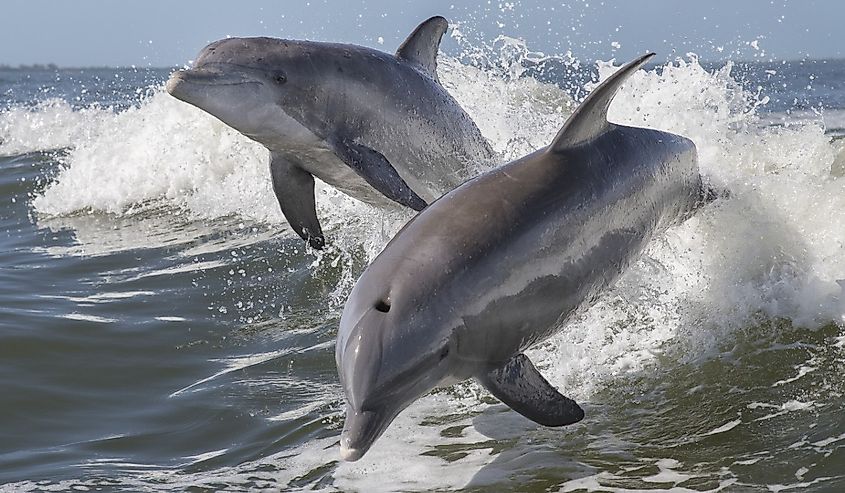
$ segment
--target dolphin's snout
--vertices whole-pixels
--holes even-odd
[[[185,71],[183,70],[178,70],[172,74],[166,83],[166,91],[170,94],[174,96],[178,94],[179,87],[182,83],[184,79]]]
[[[342,459],[348,461],[355,461],[361,458],[370,448],[375,441],[380,437],[392,418],[381,412],[369,411],[356,411],[351,405],[346,406],[346,417],[340,441]]]
[[[380,328],[384,321],[382,316],[374,316],[372,309],[357,323],[349,340],[340,364],[343,368],[343,373],[348,381],[344,383],[348,401],[354,408],[370,410],[364,401],[372,400],[373,394],[379,387],[382,374],[383,341],[380,335]]]
[[[341,457],[344,461],[353,462],[358,460],[364,455],[365,451],[361,449],[349,448],[341,444],[341,448],[340,451]]]
[[[224,95],[217,90],[229,88],[233,91],[259,81],[248,76],[240,69],[218,64],[217,65],[197,67],[190,69],[178,70],[172,73],[166,84],[166,89],[168,93],[176,98],[199,107],[219,117],[211,108],[219,106],[221,102],[230,101],[239,101],[246,97],[246,93]]]

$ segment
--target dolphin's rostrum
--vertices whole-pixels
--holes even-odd
[[[469,165],[492,160],[493,152],[475,124],[439,82],[436,73],[438,45],[448,25],[443,17],[434,17],[420,24],[394,55],[354,45],[262,38],[231,38],[214,42],[201,51],[192,69],[175,72],[167,83],[167,90],[177,98],[201,108],[270,150],[272,183],[282,211],[293,229],[317,249],[326,242],[315,209],[314,176],[351,196],[375,205],[402,205],[418,210],[473,175]]]
[[[410,221],[390,242],[359,278],[343,310],[336,348],[336,360],[347,403],[345,424],[341,437],[341,456],[347,460],[358,460],[405,407],[434,388],[472,377],[477,378],[493,395],[527,418],[551,427],[575,423],[585,416],[581,407],[551,386],[522,352],[559,331],[581,309],[589,306],[637,257],[652,238],[687,217],[700,202],[702,190],[695,145],[686,138],[661,131],[610,124],[606,118],[609,104],[623,82],[652,56],[648,54],[628,64],[595,89],[574,112],[549,146],[473,179],[433,203]]]

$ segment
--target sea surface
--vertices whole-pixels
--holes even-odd
[[[692,55],[655,64],[635,74],[610,107],[611,121],[677,132],[696,141],[704,178],[729,193],[659,239],[589,311],[529,353],[551,382],[586,408],[585,420],[562,429],[541,428],[493,400],[478,384],[467,382],[427,395],[401,414],[368,454],[357,463],[340,462],[338,440],[343,421],[343,398],[334,363],[334,343],[342,306],[357,276],[411,214],[374,209],[318,183],[318,211],[331,246],[321,253],[306,248],[285,223],[270,187],[267,152],[210,116],[165,94],[162,87],[171,69],[0,69],[0,484],[8,491],[235,491],[268,489],[322,491],[740,491],[845,492],[845,139],[845,61],[701,63]],[[502,37],[487,47],[440,60],[440,79],[475,119],[504,162],[546,145],[581,99],[615,65],[533,54],[522,42]]]

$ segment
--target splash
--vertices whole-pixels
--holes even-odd
[[[706,180],[730,196],[715,202],[658,241],[622,278],[613,290],[579,320],[535,353],[546,367],[554,383],[587,396],[610,381],[638,372],[668,355],[683,361],[709,357],[730,334],[766,320],[787,319],[795,326],[817,328],[829,323],[845,323],[845,294],[839,281],[845,274],[845,261],[841,254],[845,238],[845,182],[830,173],[838,152],[818,120],[786,128],[761,125],[758,108],[766,103],[766,97],[744,90],[731,76],[732,64],[710,73],[693,57],[646,72],[640,71],[623,87],[609,110],[610,121],[659,129],[687,136],[697,144],[702,175]],[[603,80],[617,68],[612,63],[598,63],[599,77]]]
[[[160,90],[137,106],[115,114],[105,110],[91,110],[91,119],[100,122],[108,119],[108,125],[100,123],[98,131],[90,137],[76,141],[65,158],[65,167],[43,194],[33,199],[33,206],[38,213],[48,216],[69,215],[79,212],[92,211],[123,215],[132,215],[153,205],[158,206],[165,204],[175,209],[190,211],[194,217],[211,219],[233,214],[257,220],[269,221],[275,218],[271,192],[264,163],[266,153],[261,146],[252,142],[208,115],[175,100]]]
[[[113,121],[113,115],[109,110],[96,106],[76,110],[64,99],[47,99],[30,108],[22,107],[14,107],[0,114],[0,155],[14,155],[37,151],[47,151],[73,147],[77,143],[90,141],[99,138]]]

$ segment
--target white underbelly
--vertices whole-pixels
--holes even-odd
[[[341,161],[333,151],[325,147],[313,149],[304,156],[298,156],[302,167],[314,176],[352,197],[375,206],[396,206],[397,204],[376,190],[351,168]]]
[[[274,123],[266,125],[266,130],[260,135],[250,135],[251,138],[261,143],[271,151],[284,155],[293,156],[301,167],[322,181],[336,188],[349,196],[373,205],[382,207],[398,205],[394,201],[390,200],[371,186],[359,175],[342,161],[329,146],[325,140],[321,138],[277,107],[272,110],[272,117],[266,117]]]

